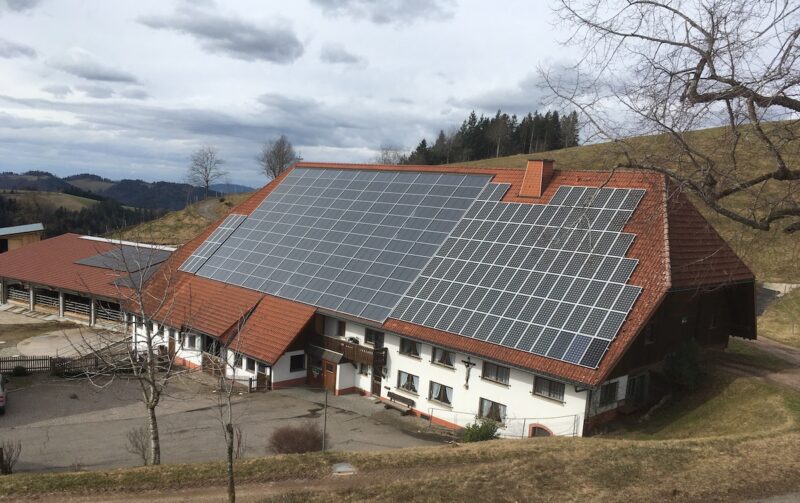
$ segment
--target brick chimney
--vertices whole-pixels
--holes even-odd
[[[553,175],[554,167],[554,160],[549,159],[528,160],[526,170],[520,191],[520,196],[525,197],[541,197]]]

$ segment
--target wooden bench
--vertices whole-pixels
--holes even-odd
[[[410,413],[415,404],[414,400],[390,391],[387,393],[387,397],[390,401],[388,402],[384,401],[386,408],[394,408],[401,411],[405,415]]]

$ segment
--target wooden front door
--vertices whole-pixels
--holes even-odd
[[[336,392],[336,364],[334,363],[323,360],[324,387],[326,389],[332,392]]]

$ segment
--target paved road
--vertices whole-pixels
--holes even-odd
[[[100,391],[85,381],[74,381],[38,376],[26,387],[10,393],[6,416],[0,416],[0,438],[20,440],[24,446],[16,471],[53,471],[73,468],[102,469],[138,465],[137,456],[126,452],[127,432],[146,423],[143,405],[136,400],[140,392],[135,381],[118,380]],[[224,444],[216,395],[208,388],[187,379],[172,390],[159,407],[159,426],[162,437],[162,463],[195,462],[224,459]],[[402,417],[395,411],[388,411],[368,398],[350,395],[341,397],[330,396],[327,418],[331,450],[380,450],[403,447],[434,445],[440,442],[415,431],[428,424],[415,418]],[[324,394],[312,390],[294,389],[268,393],[245,394],[238,397],[233,409],[246,438],[246,457],[265,456],[269,435],[278,426],[306,421],[322,424]]]

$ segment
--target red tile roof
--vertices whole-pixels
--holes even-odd
[[[84,239],[79,235],[70,233],[29,244],[23,247],[0,254],[0,277],[78,293],[89,294],[116,300],[129,294],[128,288],[112,284],[115,280],[121,277],[120,272],[112,270],[74,263],[78,260],[115,249],[117,245],[108,242]]]
[[[248,318],[242,329],[238,331],[230,346],[235,351],[251,356],[267,363],[274,364],[286,350],[292,342],[312,320],[316,311],[314,307],[268,295],[266,295]]]
[[[507,183],[512,185],[502,200],[512,202],[547,203],[561,185],[594,186],[646,189],[645,195],[624,230],[637,235],[627,256],[640,261],[629,282],[644,289],[598,369],[591,369],[389,318],[384,325],[385,330],[403,335],[592,386],[603,382],[657,308],[672,285],[673,275],[680,287],[701,286],[698,282],[738,279],[752,280],[731,257],[729,248],[714,254],[706,253],[712,245],[721,250],[719,237],[685,199],[668,199],[666,179],[661,174],[639,172],[555,171],[541,198],[519,196],[525,170],[440,166],[380,166],[363,164],[305,163],[295,165],[301,167],[439,172],[491,175],[493,183]],[[185,308],[176,310],[184,314],[175,318],[188,322],[194,315],[193,326],[209,334],[221,336],[229,332],[243,315],[253,310],[249,321],[245,324],[243,342],[252,356],[273,363],[285,350],[313,313],[314,307],[183,273],[177,269],[220,223],[226,215],[180,249],[165,264],[173,279],[151,279],[151,287],[161,288],[170,283],[180,298],[174,303],[185,307],[187,294],[199,300],[199,311]],[[228,213],[250,214],[288,173],[288,170]],[[708,242],[701,249],[690,246],[690,241],[679,237],[683,235]],[[700,268],[715,272],[704,276],[697,275]],[[702,267],[695,264],[702,255]],[[685,225],[691,227],[691,231],[682,230]]]
[[[669,184],[668,212],[669,218],[669,236],[672,284],[674,289],[682,289],[754,281],[754,274],[750,270],[675,184]]]

